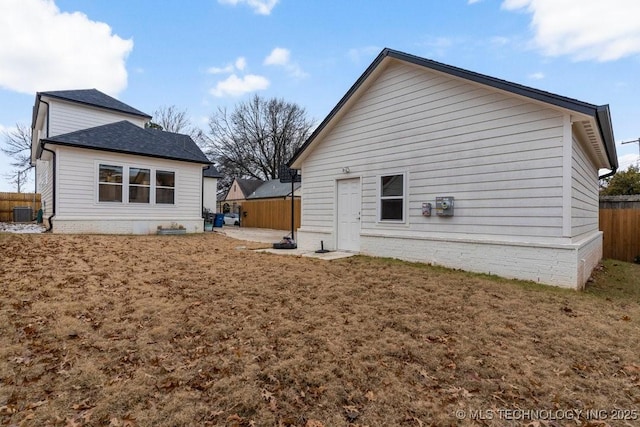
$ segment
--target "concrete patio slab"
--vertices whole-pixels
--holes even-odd
[[[271,253],[279,255],[293,255],[305,257],[321,259],[326,260],[331,260],[345,258],[350,257],[356,255],[355,253],[340,251],[333,251],[322,253],[317,253],[313,251],[306,251],[298,249],[257,249],[256,252],[262,252]]]
[[[281,230],[253,228],[249,228],[230,226],[225,226],[219,229],[215,229],[216,233],[223,234],[234,239],[272,244],[281,241],[283,237],[288,235],[287,231]],[[281,249],[266,248],[262,249],[257,249],[256,251],[276,254],[281,255],[291,255],[330,260],[345,258],[357,255],[354,253],[339,251],[332,251],[324,253],[317,253],[313,251],[306,251],[299,249]]]

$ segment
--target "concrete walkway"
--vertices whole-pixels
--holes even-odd
[[[283,237],[289,234],[287,231],[270,229],[254,228],[247,228],[227,225],[220,228],[214,228],[214,231],[232,238],[242,240],[266,243],[273,243],[281,241]]]
[[[216,228],[214,231],[232,238],[241,240],[273,244],[282,240],[282,238],[289,235],[288,231],[281,230],[254,228],[249,228],[230,226],[225,226],[220,229]],[[278,249],[267,248],[263,249],[257,249],[256,251],[276,254],[281,255],[291,255],[315,258],[326,260],[330,260],[350,257],[356,255],[355,253],[339,251],[334,251],[323,253],[317,253],[313,251],[306,251],[299,249]]]

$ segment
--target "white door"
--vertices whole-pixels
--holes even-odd
[[[338,221],[337,228],[337,249],[351,251],[360,251],[360,209],[361,205],[360,182],[359,178],[339,180],[337,184],[338,203],[337,204],[337,217]]]

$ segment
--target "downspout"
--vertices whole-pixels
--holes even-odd
[[[203,232],[205,231],[206,225],[206,218],[204,214],[204,167],[201,172],[201,215],[203,222]]]
[[[617,167],[614,167],[612,170],[604,175],[597,177],[600,179],[604,179],[614,175],[617,171]]]
[[[42,141],[40,143],[42,151],[46,151],[52,153],[52,214],[48,217],[49,226],[46,232],[51,232],[53,227],[52,219],[55,215],[56,209],[56,154],[54,151],[47,149]],[[39,101],[47,106],[46,125],[46,138],[49,138],[50,124],[50,104],[45,101],[41,100]]]
[[[56,153],[53,151],[46,148],[43,143],[41,143],[42,151],[46,151],[52,153],[52,214],[48,217],[49,226],[46,232],[51,232],[53,227],[52,219],[55,215],[56,209]]]

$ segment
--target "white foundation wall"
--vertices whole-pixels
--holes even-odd
[[[602,259],[603,249],[603,234],[601,231],[597,231],[587,238],[580,242],[580,247],[578,251],[578,288],[583,289],[585,284],[590,277],[593,271],[598,265]]]
[[[324,249],[331,250],[335,250],[335,240],[332,233],[330,231],[306,230],[301,228],[297,230],[296,237],[296,243],[300,249],[311,251],[315,251],[321,248],[321,242],[323,242]]]
[[[54,225],[52,231],[57,234],[156,234],[158,226],[165,228],[171,228],[172,222],[161,219],[156,220],[150,219],[143,220],[137,219],[115,219],[91,220],[69,219],[55,217],[53,221]],[[187,233],[196,233],[203,232],[203,221],[201,218],[190,220],[180,220],[179,224],[183,226]]]
[[[414,237],[406,238],[361,234],[361,254],[373,256],[394,258],[409,261],[426,263],[473,272],[491,274],[507,278],[524,280],[578,290],[582,288],[601,259],[602,253],[602,233],[598,233],[578,243],[562,244],[548,244],[478,241],[466,240],[455,241]],[[335,244],[332,232],[300,230],[296,236],[299,249],[314,251],[320,248],[320,241],[324,241],[324,249],[335,250]]]
[[[577,248],[573,245],[545,246],[528,246],[517,244],[462,241],[458,242],[441,240],[393,238],[361,235],[362,254],[403,259],[407,261],[422,262],[479,273],[492,274],[507,278],[526,280],[568,288],[577,289]]]

